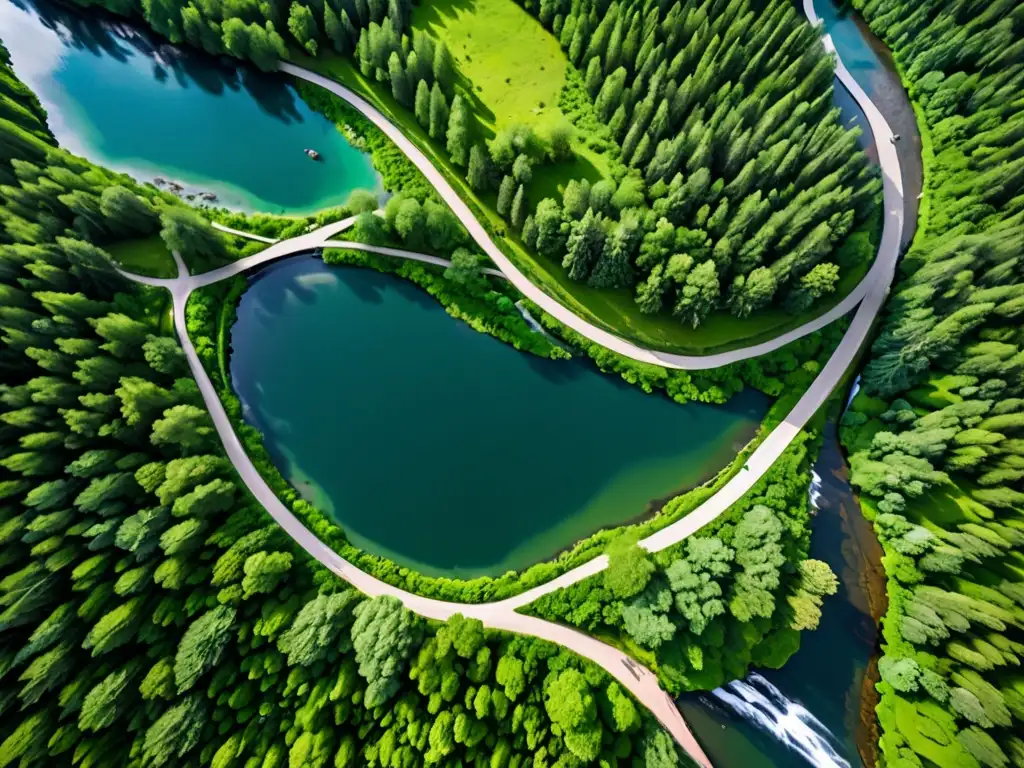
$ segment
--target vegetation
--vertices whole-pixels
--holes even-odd
[[[746,3],[680,3],[656,9],[637,3],[611,4],[603,14],[579,0],[571,3],[548,2],[535,9],[542,23],[558,35],[573,64],[579,67],[598,118],[608,123],[627,174],[595,185],[580,181],[567,185],[561,199],[540,199],[523,239],[545,256],[561,259],[571,278],[602,288],[634,287],[640,312],[652,314],[664,309],[696,328],[721,303],[741,318],[785,295],[792,311],[803,311],[812,303],[792,298],[809,295],[800,280],[813,270],[870,210],[877,185],[852,132],[843,131],[831,106],[832,64],[792,4],[772,1],[756,8]],[[823,286],[814,299],[834,290],[838,271],[831,268]]]
[[[470,4],[442,1],[419,4],[412,16],[413,35],[427,32],[426,47],[431,39],[444,48],[454,64],[460,101],[466,108],[471,135],[457,139],[468,150],[467,138],[476,138],[478,151],[486,152],[484,144],[503,128],[525,124],[556,145],[553,159],[536,167],[530,186],[533,191],[554,194],[571,179],[587,179],[592,183],[611,175],[610,160],[603,146],[576,136],[570,122],[575,116],[564,97],[577,80],[582,90],[582,78],[570,64],[556,40],[526,10],[510,0],[484,0]],[[480,176],[470,179],[473,188],[482,189],[487,185]],[[465,168],[468,156],[455,163]]]
[[[688,514],[721,488],[741,468],[758,441],[786,415],[831,354],[842,333],[838,326],[808,337],[762,359],[711,371],[701,375],[637,364],[577,337],[527,301],[522,301],[545,326],[591,355],[602,371],[618,373],[625,380],[650,392],[660,389],[682,403],[692,400],[723,402],[742,388],[744,381],[772,395],[780,395],[769,410],[760,435],[740,452],[735,461],[710,481],[669,500],[654,516],[642,523],[605,529],[579,542],[553,560],[541,562],[521,572],[510,571],[499,577],[480,577],[468,580],[425,576],[351,545],[337,523],[303,498],[281,475],[265,448],[260,432],[242,419],[242,406],[231,386],[227,368],[227,340],[236,305],[247,282],[240,276],[196,290],[189,300],[186,317],[189,334],[249,456],[275,493],[316,536],[354,565],[384,581],[417,594],[456,602],[475,603],[505,598],[542,584],[602,553],[610,543],[621,537],[649,535]],[[412,280],[438,299],[450,314],[521,349],[554,358],[566,356],[562,348],[551,344],[547,338],[530,330],[512,303],[515,294],[507,282],[483,277],[479,272],[479,258],[463,248],[454,253],[451,266],[441,274],[437,268],[348,249],[328,249],[323,256],[327,263],[366,266]],[[384,218],[363,213],[349,238],[366,241],[368,228],[376,227],[374,236],[401,242]]]
[[[366,95],[422,146],[489,227],[500,246],[548,292],[591,322],[659,348],[702,354],[758,340],[819,313],[862,275],[874,250],[847,249],[850,263],[838,258],[838,247],[867,224],[876,205],[879,181],[831,106],[832,68],[814,33],[788,1],[689,1],[649,8],[639,2],[600,4],[582,0],[524,5],[552,34],[551,39],[508,0],[491,0],[472,10],[427,6],[414,13],[406,0],[363,5],[352,0],[264,5],[252,15],[233,2],[186,6],[182,0],[159,0],[140,9],[150,26],[173,41],[187,41],[215,54],[230,53],[267,68],[275,56],[318,57],[309,63]],[[543,49],[533,68],[516,73],[531,83],[558,84],[565,75],[557,100],[493,81],[511,64],[491,67],[486,30],[500,28],[489,18],[512,18],[524,52]],[[771,330],[731,321],[772,311]],[[568,56],[547,72],[556,37]],[[527,119],[512,118],[526,109],[516,100],[538,98]],[[132,12],[124,3],[106,0],[113,12]],[[585,134],[580,138],[559,112],[576,121]],[[722,328],[708,336],[702,326],[711,319]],[[473,16],[486,14],[489,23],[471,24]]]
[[[476,330],[495,336],[518,349],[552,359],[566,358],[570,355],[546,337],[531,329],[515,305],[515,292],[500,278],[487,278],[480,273],[477,256],[464,250],[456,251],[453,257],[453,265],[440,274],[439,269],[416,262],[396,259],[348,249],[328,249],[324,255],[324,263],[368,267],[406,279],[421,287],[442,304],[451,316],[464,321]],[[466,266],[457,265],[465,259]]]
[[[1024,459],[1020,316],[1024,287],[1017,267],[1024,235],[1024,155],[1022,148],[1024,67],[1020,55],[1024,6],[1017,0],[990,4],[853,0],[893,51],[925,127],[927,145],[924,212],[863,376],[863,389],[844,419],[843,440],[851,453],[852,479],[883,543],[890,601],[884,624],[879,716],[883,762],[888,766],[1024,766],[1024,679],[1018,671],[1024,652],[1024,518]]]
[[[148,237],[122,241],[107,245],[105,250],[121,268],[136,274],[160,278],[173,278],[177,276],[177,267],[167,246],[159,236],[153,235]]]
[[[679,544],[652,555],[637,545],[635,538],[621,537],[609,550],[609,566],[605,571],[564,589],[545,595],[523,610],[531,614],[572,625],[611,640],[658,673],[661,683],[674,695],[686,690],[709,690],[746,675],[751,665],[779,668],[799,647],[799,631],[817,628],[823,598],[836,592],[838,581],[826,563],[806,558],[810,540],[808,486],[817,443],[808,433],[801,433],[774,465],[728,512]]]
[[[480,622],[455,616],[442,624],[423,621],[390,597],[367,600],[301,551],[245,492],[223,454],[177,340],[158,332],[164,292],[132,285],[118,274],[108,253],[84,239],[80,226],[100,235],[116,228],[124,210],[149,210],[151,191],[61,151],[47,140],[44,118],[4,66],[0,79],[26,106],[15,123],[0,117],[0,173],[7,181],[0,216],[0,687],[0,766],[259,766],[534,765],[682,765],[674,744],[613,680],[590,663],[538,640],[485,630]],[[59,199],[75,190],[76,207],[91,195],[106,199],[111,188],[123,204],[80,224],[82,213]],[[164,223],[182,243],[209,245],[190,217],[169,216]]]
[[[524,305],[550,331],[593,360],[602,371],[618,373],[624,380],[649,392],[660,390],[679,403],[698,402],[723,403],[746,386],[752,387],[775,399],[790,394],[800,395],[813,379],[842,337],[844,330],[843,324],[836,324],[791,343],[773,352],[740,362],[701,371],[688,371],[667,368],[630,359],[597,344],[562,324],[528,300],[524,300]]]

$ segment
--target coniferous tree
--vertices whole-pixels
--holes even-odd
[[[508,216],[510,212],[516,189],[515,180],[510,176],[504,176],[499,186],[496,209],[500,216]]]
[[[460,95],[456,95],[453,101],[447,129],[447,149],[453,163],[458,166],[465,166],[468,160],[470,135],[470,117],[468,108]]]
[[[430,94],[429,113],[429,134],[431,138],[439,141],[444,139],[449,118],[449,112],[447,102],[443,92],[436,81]]]
[[[432,71],[434,82],[439,85],[445,94],[453,94],[455,73],[454,62],[450,51],[443,40],[435,44],[432,62]]]
[[[518,230],[522,227],[526,217],[526,210],[527,202],[525,196],[524,186],[520,184],[517,189],[510,208],[510,221],[514,229]]]
[[[488,154],[481,144],[474,144],[470,150],[467,174],[467,179],[471,187],[477,191],[485,191],[490,185],[490,163]]]
[[[308,6],[293,1],[290,7],[288,27],[293,36],[310,55],[317,56],[317,40],[319,33],[312,12]]]
[[[423,129],[428,129],[430,125],[430,114],[431,92],[426,80],[420,80],[417,85],[415,96],[415,116],[417,121]]]
[[[694,267],[687,275],[685,284],[679,294],[673,312],[695,328],[704,321],[716,305],[719,297],[720,287],[713,260],[708,260]]]
[[[562,264],[567,270],[570,278],[576,280],[582,280],[588,277],[604,246],[605,236],[601,218],[593,213],[592,209],[588,209],[582,218],[570,225],[568,239],[566,245],[566,254]]]
[[[413,106],[413,92],[406,73],[403,68],[401,61],[397,52],[392,52],[388,60],[388,74],[391,85],[392,94],[396,101],[406,107]]]

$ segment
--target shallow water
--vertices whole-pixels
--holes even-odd
[[[183,184],[187,193],[210,191],[218,195],[218,204],[239,209],[278,213],[307,213],[342,203],[354,188],[379,189],[380,183],[367,155],[352,147],[331,122],[306,106],[284,76],[270,75],[167,44],[133,26],[112,20],[97,9],[89,15],[47,3],[20,4],[0,2],[0,36],[10,51],[16,73],[37,94],[48,113],[48,123],[61,146],[106,167],[149,181],[160,175]],[[306,148],[318,149],[324,161],[315,163],[302,152]]]
[[[871,31],[856,12],[846,9],[836,0],[814,0],[815,8],[847,69],[883,114],[892,131],[901,137],[895,145],[899,156],[904,193],[904,224],[902,242],[907,245],[913,238],[916,226],[919,197],[923,187],[923,168],[921,158],[921,140],[913,110],[889,50]],[[852,100],[848,93],[837,83],[837,101]]]
[[[283,474],[304,495],[338,520],[354,544],[429,574],[466,577],[498,574],[542,560],[601,528],[642,516],[650,502],[701,482],[727,465],[754,433],[766,408],[765,397],[745,392],[724,406],[675,403],[661,395],[650,395],[579,360],[551,361],[518,351],[448,316],[435,300],[408,282],[365,269],[327,266],[311,257],[298,257],[263,271],[242,298],[232,333],[231,373],[248,419],[263,431],[266,445]]]

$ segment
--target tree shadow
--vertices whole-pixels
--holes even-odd
[[[66,47],[87,51],[97,57],[108,56],[121,63],[126,63],[135,55],[146,57],[152,62],[154,79],[162,83],[172,76],[182,89],[194,86],[211,95],[221,95],[228,91],[246,90],[265,114],[286,123],[301,123],[304,119],[297,105],[298,95],[284,77],[261,72],[236,60],[225,57],[219,58],[190,47],[172,45],[153,33],[134,26],[128,21],[101,8],[90,9],[89,14],[79,9],[39,0],[11,0],[16,7],[34,13],[45,27],[53,31]]]
[[[426,31],[436,44],[442,39],[438,29],[446,27],[450,21],[456,21],[460,13],[474,13],[476,9],[476,0],[446,0],[440,3],[431,2],[416,9],[416,28]],[[482,101],[469,78],[462,72],[460,62],[455,59],[455,90],[466,100],[477,123],[478,131],[482,138],[486,138],[494,132],[486,124],[494,124],[495,116],[492,110]],[[450,49],[454,60],[459,52]]]

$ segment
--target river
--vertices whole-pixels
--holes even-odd
[[[231,337],[231,376],[248,420],[263,432],[265,444],[284,475],[302,494],[337,520],[355,545],[427,574],[457,577],[496,575],[543,560],[597,530],[642,516],[650,503],[704,481],[726,465],[753,435],[767,407],[767,399],[752,390],[721,406],[676,403],[661,394],[647,394],[582,360],[552,361],[518,351],[449,317],[435,300],[406,281],[365,269],[327,266],[312,257],[296,257],[260,272],[242,297]]]
[[[326,118],[310,109],[283,77],[267,74],[164,43],[137,27],[113,20],[98,10],[88,14],[37,0],[33,3],[0,1],[0,35],[10,52],[17,75],[37,94],[48,114],[48,124],[61,146],[98,164],[147,181],[160,176],[181,183],[184,195],[207,191],[218,195],[217,204],[241,210],[289,214],[306,214],[344,202],[353,188],[381,189],[368,155],[354,148]],[[322,162],[313,161],[304,154],[305,147],[321,152]]]
[[[834,424],[829,426],[814,472],[811,500],[818,513],[813,520],[810,556],[827,562],[841,579],[840,593],[826,599],[819,629],[803,633],[800,651],[779,670],[761,670],[711,693],[684,697],[679,705],[717,768],[788,768],[802,763],[823,768],[844,768],[861,765],[859,754],[873,742],[869,724],[861,723],[861,699],[865,673],[874,653],[877,636],[876,618],[884,611],[884,578],[880,564],[881,551],[869,523],[861,517],[858,503],[848,484],[847,467],[836,437]]]
[[[874,766],[877,741],[874,713],[875,694],[871,681],[877,637],[877,621],[884,612],[884,575],[880,566],[881,549],[848,484],[845,462],[835,435],[835,426],[831,424],[816,465],[812,501],[818,511],[812,526],[811,556],[828,562],[841,580],[840,594],[826,599],[819,629],[803,633],[800,651],[780,670],[757,671],[718,690],[682,698],[678,704],[716,768],[786,768],[802,765],[830,768]],[[896,145],[900,160],[904,192],[904,246],[913,239],[922,184],[921,142],[913,110],[888,50],[857,15],[846,11],[835,0],[815,0],[815,7],[844,64],[880,110],[899,139]],[[844,120],[861,126],[871,136],[851,95],[836,81],[836,102],[844,111]]]
[[[431,574],[454,576],[495,574],[543,559],[600,527],[643,514],[648,502],[697,483],[725,465],[758,423],[765,403],[749,394],[723,408],[676,405],[659,396],[648,396],[579,362],[550,362],[523,355],[448,318],[434,301],[406,283],[365,270],[328,268],[306,256],[265,270],[243,298],[233,336],[232,372],[248,418],[266,432],[268,447],[284,472],[306,496],[335,515],[355,544]],[[161,175],[183,183],[186,192],[211,191],[229,208],[303,214],[341,202],[356,187],[380,188],[368,157],[351,147],[330,122],[308,108],[285,80],[167,45],[136,28],[38,1],[0,4],[0,32],[20,76],[48,109],[50,126],[61,145],[100,164],[149,180]],[[820,628],[804,635],[801,649],[782,670],[756,673],[709,694],[686,698],[679,703],[717,768],[857,765],[873,737],[861,719],[863,678],[875,645],[876,590],[879,549],[849,490],[840,451],[830,433],[816,467],[812,556],[829,562],[844,583],[840,594],[826,601]],[[887,51],[858,18],[842,13],[831,0],[815,2],[845,64],[898,132],[906,211],[905,243],[912,239],[921,185],[920,141],[913,114]],[[834,96],[846,122],[861,125],[869,152],[871,134],[850,95],[839,85]],[[308,146],[322,152],[326,162],[314,164],[301,151]]]

